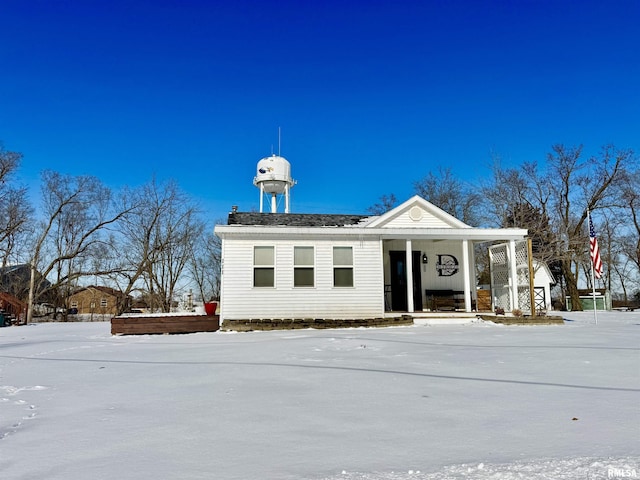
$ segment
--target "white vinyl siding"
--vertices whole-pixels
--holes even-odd
[[[314,287],[315,283],[314,276],[314,247],[302,246],[294,246],[294,287]]]
[[[272,241],[268,239],[246,238],[225,239],[223,243],[223,285],[221,300],[223,319],[296,318],[365,318],[384,315],[384,287],[380,240],[376,238],[350,241],[337,237],[326,237],[320,240],[295,239]],[[253,258],[254,246],[274,246],[274,288],[253,288]],[[352,248],[353,258],[353,288],[333,288],[333,246],[348,246]],[[314,289],[294,287],[294,250],[295,246],[314,247]]]
[[[415,220],[416,217],[411,217],[411,210],[409,209],[391,220],[384,227],[391,228],[452,228],[445,220],[438,218],[427,212],[424,212],[422,218]]]

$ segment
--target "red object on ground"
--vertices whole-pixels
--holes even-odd
[[[205,302],[204,305],[206,315],[211,316],[215,315],[215,312],[217,308],[217,302]]]

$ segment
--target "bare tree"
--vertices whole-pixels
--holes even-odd
[[[128,297],[136,290],[144,291],[140,286],[144,276],[149,268],[148,264],[151,260],[155,246],[154,232],[157,224],[160,220],[167,200],[158,197],[157,187],[154,180],[149,184],[137,189],[124,188],[120,195],[119,201],[121,210],[126,210],[127,214],[122,217],[118,223],[119,235],[115,238],[120,254],[110,276],[112,282],[118,286],[124,297]],[[123,304],[116,314],[122,314],[126,308]]]
[[[20,247],[25,246],[24,235],[29,231],[33,210],[28,200],[26,187],[15,185],[15,175],[21,163],[22,154],[16,152],[8,151],[0,144],[0,267],[5,267],[10,263],[17,263],[25,252],[21,251]]]
[[[637,167],[637,160],[632,151],[616,149],[612,146],[604,146],[599,155],[584,159],[582,147],[567,147],[555,144],[542,167],[534,162],[528,162],[516,169],[502,169],[497,161],[493,170],[493,179],[483,185],[482,190],[487,212],[502,226],[517,226],[529,229],[529,234],[534,240],[536,257],[547,262],[562,283],[563,293],[571,296],[573,309],[580,309],[578,279],[584,276],[589,283],[589,276],[583,273],[590,268],[587,222],[587,209],[602,219],[603,236],[600,241],[603,260],[606,267],[615,260],[612,250],[613,244],[620,236],[620,229],[614,228],[607,233],[607,218],[615,218],[614,212],[619,212],[624,206],[619,188],[624,185],[630,171]],[[606,268],[604,280],[611,288],[610,268]]]
[[[53,280],[48,288],[49,293],[67,290],[81,278],[86,276],[101,275],[107,272],[93,270],[90,260],[99,250],[103,252],[108,238],[107,228],[113,225],[126,213],[113,208],[112,193],[96,177],[86,176],[67,176],[51,171],[45,171],[42,175],[42,220],[37,226],[32,248],[31,264],[31,276],[29,294],[29,311],[27,321],[31,321],[33,306],[37,296],[45,293],[41,287],[41,282],[45,279]],[[61,294],[55,300],[58,306],[64,306],[65,295]],[[41,276],[35,275],[38,270]]]
[[[481,181],[480,189],[484,205],[482,217],[482,223],[490,226],[497,227],[505,226],[508,222],[509,217],[514,217],[514,205],[525,205],[530,204],[530,194],[529,190],[530,184],[523,171],[519,169],[509,168],[503,168],[499,157],[495,156],[493,162],[491,170],[493,176],[488,180]]]
[[[616,210],[610,216],[615,222],[614,230],[615,234],[611,245],[616,264],[611,266],[623,291],[623,299],[626,303],[633,297],[635,292],[640,293],[640,188],[640,166],[636,163],[633,170],[624,178],[620,186],[620,198],[622,202],[622,208]]]
[[[125,190],[122,195],[122,205],[128,212],[119,223],[121,234],[120,239],[121,265],[114,279],[126,296],[136,290],[141,291],[149,303],[150,308],[168,312],[190,256],[193,244],[203,228],[197,217],[197,210],[188,197],[180,190],[174,181],[159,185],[155,179],[137,190]]]
[[[392,193],[388,195],[382,195],[379,202],[367,208],[367,212],[373,215],[381,215],[394,208],[397,204],[397,197]]]
[[[604,147],[600,155],[585,160],[581,159],[582,147],[568,148],[557,144],[548,157],[548,180],[553,198],[553,206],[558,228],[558,235],[562,242],[562,248],[558,252],[567,294],[571,297],[573,309],[581,309],[578,289],[579,267],[588,261],[588,252],[587,211],[594,212],[619,206],[619,199],[615,195],[616,187],[626,176],[628,167],[633,160],[632,151],[618,150],[611,146]]]
[[[533,252],[537,260],[545,262],[557,273],[553,266],[556,258],[557,242],[549,209],[550,192],[546,181],[540,173],[536,163],[527,162],[518,168],[501,168],[500,158],[495,158],[492,168],[492,180],[482,182],[480,189],[486,224],[506,228],[512,227],[527,228],[529,236],[532,240]]]
[[[416,193],[441,209],[470,225],[477,225],[479,221],[479,217],[477,209],[479,197],[477,192],[473,188],[454,177],[450,169],[439,167],[437,174],[430,172],[421,180],[414,183],[414,189]]]
[[[621,196],[626,212],[625,218],[628,218],[627,224],[629,231],[623,242],[623,252],[636,266],[640,273],[640,174],[640,167],[636,163],[635,169],[626,176],[621,186]]]
[[[189,202],[185,195],[176,190],[174,198],[175,202],[167,213],[162,224],[157,224],[156,237],[158,247],[155,251],[154,261],[149,263],[150,267],[147,278],[150,291],[154,291],[162,302],[161,308],[165,312],[170,311],[172,303],[178,293],[177,288],[190,258],[190,253],[193,249],[193,245],[202,233],[203,225],[197,218],[197,210]]]
[[[191,277],[198,289],[201,300],[205,302],[210,300],[219,298],[221,265],[221,240],[211,231],[204,230],[193,244],[190,254],[189,266],[188,266]]]

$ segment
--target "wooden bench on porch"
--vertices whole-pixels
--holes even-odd
[[[449,289],[425,289],[426,299],[426,307],[431,309],[433,311],[447,311],[464,310],[465,308],[464,291],[460,291]]]

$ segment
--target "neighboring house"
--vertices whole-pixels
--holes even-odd
[[[147,302],[141,298],[132,298],[130,304],[130,311],[133,313],[152,313]]]
[[[14,318],[20,323],[26,321],[26,317],[28,308],[26,303],[17,298],[10,294],[4,292],[0,292],[0,312],[5,313]]]
[[[125,299],[122,293],[112,288],[100,286],[91,286],[80,289],[68,297],[68,307],[73,313],[82,314],[105,314],[114,315],[118,313],[118,308]]]
[[[437,310],[475,311],[476,297],[474,244],[486,242],[506,242],[508,252],[515,252],[515,244],[524,240],[528,232],[523,229],[491,229],[470,227],[417,195],[382,216],[257,213],[230,212],[227,225],[216,225],[215,232],[222,240],[222,265],[220,307],[221,321],[230,320],[308,318],[318,319],[377,318],[403,313],[408,315]],[[512,285],[507,290],[513,310],[518,307],[518,285]],[[506,269],[516,272],[516,256],[507,253]]]
[[[0,268],[0,291],[10,294],[18,298],[25,300],[28,295],[30,285],[31,269],[29,264],[18,264]],[[39,271],[35,271],[35,281],[38,286],[38,292],[46,291],[51,285],[49,281],[43,278]]]

